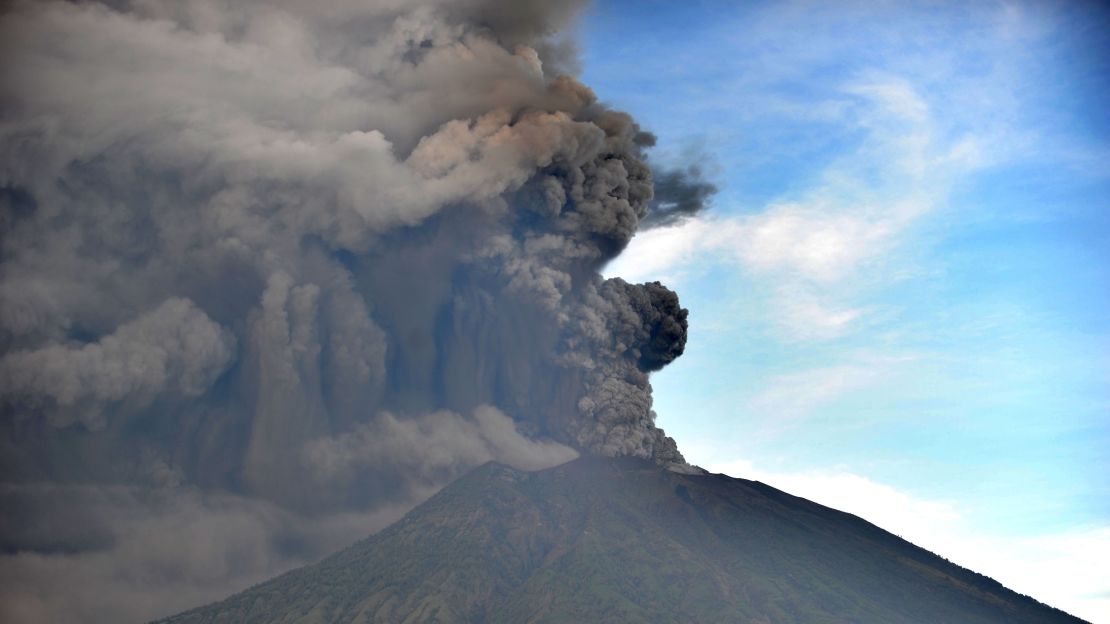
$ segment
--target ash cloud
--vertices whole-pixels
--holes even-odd
[[[717,187],[706,179],[701,168],[695,164],[684,169],[656,170],[654,177],[654,196],[646,216],[641,221],[641,228],[660,227],[674,224],[696,215],[703,211],[712,197],[717,191]]]
[[[531,469],[555,465],[582,453],[639,456],[676,469],[688,468],[674,443],[655,424],[649,375],[683,353],[687,318],[675,294],[658,283],[637,285],[601,278],[597,270],[621,251],[639,228],[697,212],[710,191],[694,170],[653,176],[645,158],[653,139],[626,114],[601,105],[587,87],[560,72],[575,65],[573,46],[560,34],[582,3],[418,0],[228,3],[207,0],[71,2],[6,3],[0,15],[0,462],[1,620],[28,621],[138,621],[211,600],[375,531],[467,469],[492,459]]]
[[[13,350],[0,359],[0,395],[31,413],[37,413],[55,428],[79,424],[92,433],[106,427],[106,410],[118,413],[144,409],[161,396],[186,398],[204,394],[231,363],[235,352],[235,339],[231,333],[214,322],[188,300],[174,298],[98,340],[80,345],[53,343],[36,349]]]

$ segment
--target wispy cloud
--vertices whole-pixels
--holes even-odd
[[[1032,535],[1006,535],[1006,528],[1105,516],[1101,501],[1105,400],[1094,343],[1105,335],[1105,324],[1091,319],[1105,298],[1091,296],[1106,279],[1090,270],[1106,254],[1092,250],[1106,219],[1072,219],[1064,213],[1097,210],[1107,176],[1103,67],[1083,45],[1106,42],[1094,24],[1105,12],[1033,2],[967,3],[820,4],[804,0],[776,3],[715,27],[690,54],[724,59],[702,74],[692,60],[682,76],[698,93],[655,114],[662,140],[701,131],[727,168],[714,214],[640,234],[605,273],[634,280],[663,279],[675,285],[698,316],[687,356],[657,382],[684,398],[663,400],[687,456],[719,458],[739,452],[762,461],[781,456],[794,465],[812,466],[846,461],[859,447],[900,459],[943,462],[942,470],[901,477],[894,488],[844,468],[801,472],[738,466],[734,472],[851,511],[1016,589],[1096,621],[1110,622],[1110,586],[1101,570],[1110,554],[1110,528],[1103,524]],[[861,425],[880,420],[931,423],[926,434],[914,426],[860,440]],[[959,502],[929,499],[899,488],[913,484],[946,488]],[[1056,270],[1071,287],[1055,291],[1031,279]],[[1065,256],[1026,262],[1020,256],[1055,252]],[[1006,493],[982,487],[983,480],[1005,485]],[[1051,224],[1042,233],[1028,222]]]
[[[873,304],[884,286],[925,270],[920,261],[930,250],[921,244],[925,230],[944,221],[1017,218],[1017,210],[971,199],[963,192],[979,182],[984,171],[1035,164],[1038,175],[1051,176],[1060,168],[1105,170],[1105,146],[1063,127],[1060,112],[1043,92],[1067,78],[1048,74],[1056,65],[1066,24],[1053,10],[1024,3],[927,9],[921,6],[874,8],[881,17],[861,15],[859,6],[831,8],[808,2],[786,2],[744,17],[744,24],[731,23],[706,40],[734,51],[723,70],[687,76],[702,96],[682,105],[689,116],[710,125],[705,137],[729,167],[715,215],[640,235],[607,272],[634,280],[663,278],[679,282],[723,266],[735,270],[731,279],[766,290],[765,329],[785,341],[823,341],[852,334],[889,310]],[[744,179],[749,173],[783,175],[766,163],[783,163],[791,176],[786,182]],[[658,116],[664,125],[684,117],[669,110]],[[750,187],[760,187],[758,203],[751,203]],[[844,38],[845,29],[860,35]]]
[[[757,414],[764,414],[779,424],[806,419],[814,410],[847,395],[875,385],[890,378],[896,365],[909,358],[873,357],[866,360],[856,361],[773,376],[768,381],[763,391],[753,397],[748,404],[749,410]]]
[[[857,98],[853,114],[843,122],[865,133],[862,142],[827,167],[814,186],[794,198],[773,202],[754,212],[693,219],[672,227],[648,231],[635,239],[630,247],[606,272],[633,280],[662,278],[680,280],[705,266],[723,262],[738,269],[739,277],[772,284],[767,322],[786,340],[820,340],[838,337],[860,325],[872,310],[851,298],[857,284],[895,279],[891,261],[916,224],[942,206],[954,180],[979,166],[975,137],[966,135],[950,139],[936,129],[937,124],[924,97],[904,78],[872,77],[845,85],[840,93]]]

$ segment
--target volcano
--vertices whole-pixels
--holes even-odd
[[[685,474],[666,470],[644,460],[583,457],[557,467],[530,473],[489,462],[450,485],[394,525],[318,563],[300,568],[219,602],[162,621],[166,623],[478,623],[672,623],[902,623],[959,624],[1082,623],[1080,619],[1012,591],[992,579],[963,568],[852,515],[783,492],[762,483],[715,474]]]

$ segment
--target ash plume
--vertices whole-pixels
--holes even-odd
[[[640,223],[641,229],[671,225],[698,214],[706,208],[709,200],[717,191],[717,187],[705,179],[701,168],[696,165],[691,165],[684,169],[674,169],[654,172],[654,196],[647,213]]]
[[[5,502],[0,513],[0,620],[109,622],[142,619],[186,608],[319,556],[386,524],[462,472],[491,458],[529,469],[555,465],[582,453],[638,456],[679,470],[688,468],[674,443],[655,424],[649,375],[683,353],[687,314],[667,287],[602,279],[597,270],[623,250],[642,223],[665,221],[699,208],[709,188],[695,175],[667,174],[657,201],[645,153],[654,140],[627,115],[601,104],[588,88],[560,71],[575,66],[573,47],[559,33],[582,3],[418,0],[228,3],[209,0],[106,0],[102,2],[13,2],[0,9],[0,490]],[[205,530],[206,550],[178,537],[184,520]]]

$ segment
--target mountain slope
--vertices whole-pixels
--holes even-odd
[[[1077,623],[1082,621],[1008,590],[992,580],[952,564],[858,518],[778,491],[764,484],[718,475],[682,475],[639,460],[584,458],[533,474],[490,463],[457,481],[391,527],[320,562],[288,573],[221,602],[170,618],[166,623],[499,622],[598,622],[895,623],[964,624]]]

